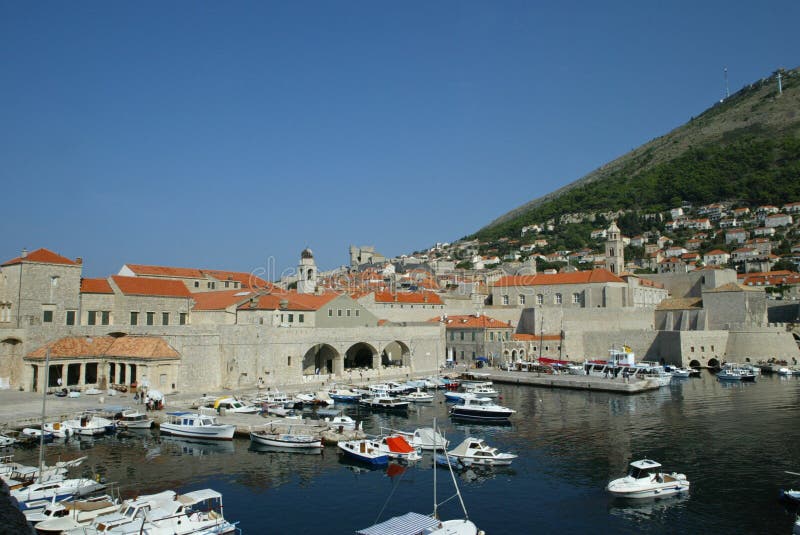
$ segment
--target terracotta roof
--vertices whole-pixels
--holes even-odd
[[[236,281],[240,283],[243,288],[252,288],[265,289],[274,287],[271,283],[253,274],[246,272],[206,269],[130,264],[125,264],[129,269],[138,276],[192,279],[204,279],[208,276],[220,281]]]
[[[716,255],[728,255],[730,254],[725,251],[720,249],[716,249],[706,253],[705,252],[705,256]]]
[[[193,268],[184,268],[161,266],[156,266],[132,264],[124,264],[128,268],[138,276],[163,277],[195,278],[199,279],[204,278],[201,270]]]
[[[81,278],[80,293],[95,294],[114,294],[110,284],[106,278]]]
[[[605,269],[599,268],[585,271],[578,271],[567,273],[524,275],[504,276],[491,286],[498,287],[547,285],[568,284],[605,283],[613,282],[624,283],[624,280]]]
[[[201,269],[201,273],[208,275],[220,281],[236,281],[240,283],[242,288],[251,289],[271,289],[275,286],[271,283],[251,273],[219,270],[209,270]]]
[[[237,289],[231,290],[192,293],[191,297],[194,302],[193,311],[202,311],[223,310],[231,306],[240,304],[254,296],[254,292],[248,290]]]
[[[656,306],[656,310],[674,310],[697,309],[702,309],[702,298],[691,297],[693,298],[676,298],[664,299]]]
[[[25,257],[18,257],[1,264],[5,266],[23,263],[44,263],[70,265],[79,265],[78,263],[65,257],[44,248],[40,248],[27,254]]]
[[[115,357],[147,359],[177,359],[181,356],[165,341],[161,337],[147,336],[125,336],[121,337],[100,336],[96,337],[65,337],[49,343],[29,353],[27,359],[44,360],[49,349],[51,359],[86,357]]]
[[[183,282],[177,280],[137,277],[128,277],[115,275],[110,277],[124,295],[130,295],[152,296],[171,297],[189,297],[192,295]]]
[[[742,279],[743,284],[750,286],[763,286],[785,284],[793,285],[794,284],[800,284],[800,274],[786,270],[780,271],[742,274],[738,277]]]
[[[342,295],[337,292],[327,292],[320,294],[302,294],[292,291],[287,292],[278,292],[261,295],[256,298],[255,303],[246,302],[237,307],[241,310],[273,310],[280,309],[282,300],[286,302],[285,310],[302,311],[316,311],[329,302]]]
[[[443,303],[439,295],[433,292],[399,292],[395,293],[389,292],[375,292],[375,303],[393,303],[395,302],[403,304],[423,304],[442,305]]]
[[[481,315],[477,317],[474,315],[457,315],[453,316],[447,316],[446,328],[449,329],[501,328],[513,328],[506,322],[500,321],[485,315]],[[439,321],[438,317],[433,321]]]

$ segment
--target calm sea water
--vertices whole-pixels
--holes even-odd
[[[347,413],[364,420],[367,432],[378,432],[382,426],[408,430],[430,425],[435,416],[450,441],[457,443],[467,436],[481,437],[501,449],[521,456],[509,467],[471,470],[458,474],[457,479],[471,519],[490,535],[540,533],[617,533],[790,534],[796,513],[777,499],[780,487],[800,487],[800,480],[783,471],[800,471],[800,378],[760,377],[756,384],[722,384],[707,372],[701,378],[681,380],[656,392],[631,397],[599,393],[500,385],[503,403],[518,410],[511,426],[463,425],[450,422],[443,398],[431,406],[415,407],[408,417],[370,413],[352,406]],[[343,461],[334,447],[326,448],[321,456],[253,450],[248,440],[210,446],[145,433],[127,437],[73,440],[47,447],[48,461],[88,454],[86,470],[94,470],[120,485],[123,496],[173,489],[183,491],[212,486],[223,493],[226,517],[237,521],[245,534],[348,533],[394,515],[412,511],[427,513],[433,508],[433,470],[429,457],[415,466],[373,470]],[[691,496],[645,502],[611,499],[603,489],[609,480],[623,475],[629,462],[643,457],[659,460],[667,470],[686,473],[692,484]],[[447,470],[439,468],[437,474],[440,501],[453,493]],[[441,508],[443,519],[461,513],[453,499]],[[37,451],[16,451],[15,459],[36,464]]]

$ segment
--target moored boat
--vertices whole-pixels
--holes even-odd
[[[462,404],[451,407],[450,414],[455,418],[461,418],[477,420],[494,421],[502,421],[507,420],[517,411],[494,403],[490,398],[476,397],[465,397]]]
[[[465,465],[474,465],[495,466],[510,465],[512,461],[518,457],[516,454],[501,452],[495,447],[491,447],[482,439],[472,437],[468,437],[454,449],[446,453],[447,456],[456,459]]]
[[[250,435],[251,441],[262,445],[286,448],[319,448],[323,447],[321,437],[304,434],[293,433],[291,429],[284,433],[273,433],[263,430],[251,430]]]
[[[376,396],[360,400],[359,404],[373,409],[395,411],[407,411],[409,407],[409,401],[404,401],[398,398],[385,395],[376,395]]]
[[[631,462],[626,477],[613,480],[607,485],[606,490],[615,496],[634,499],[663,497],[688,492],[690,484],[685,475],[673,472],[668,474],[661,470],[662,466],[657,462],[647,459]]]
[[[120,417],[116,422],[116,426],[129,429],[148,429],[152,427],[153,421],[149,416],[134,409],[123,410]]]
[[[370,439],[360,439],[362,440],[342,441],[336,445],[340,450],[350,457],[359,461],[375,465],[383,465],[388,464],[389,458],[388,454],[380,449],[380,445],[377,441]]]
[[[232,440],[235,429],[235,425],[219,424],[214,416],[190,412],[167,412],[168,421],[161,424],[160,431],[164,433],[183,437],[213,440]]]

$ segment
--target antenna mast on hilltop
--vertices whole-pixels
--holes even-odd
[[[778,71],[777,75],[778,89],[779,95],[782,94],[782,75],[780,71]]]
[[[725,94],[725,98],[726,100],[729,96],[729,92],[728,75],[728,71],[727,67],[724,67],[724,74]]]

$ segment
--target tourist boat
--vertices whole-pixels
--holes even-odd
[[[429,515],[412,512],[397,516],[357,531],[358,535],[420,534],[431,535],[476,535],[483,534],[469,518],[451,466],[450,468],[451,479],[455,488],[455,494],[444,499],[440,504],[436,494],[438,489],[436,469],[433,474],[433,512]],[[453,499],[457,497],[462,509],[464,518],[445,520],[439,518],[438,508],[442,504]],[[436,428],[434,419],[434,429]]]
[[[121,416],[115,423],[119,427],[129,429],[148,429],[152,427],[153,419],[135,409],[129,409],[122,411]]]
[[[605,489],[615,496],[626,498],[649,498],[664,497],[688,492],[690,484],[685,475],[674,472],[670,474],[662,472],[660,463],[647,459],[631,462],[626,477],[612,480]]]
[[[413,403],[433,403],[434,397],[431,393],[424,392],[417,388],[417,390],[401,396],[400,397],[401,400],[406,401]]]
[[[271,433],[266,430],[251,430],[250,435],[251,441],[259,444],[284,448],[319,448],[323,447],[321,438],[306,434],[301,434],[293,433],[290,428],[287,433]]]
[[[514,459],[518,457],[516,454],[499,452],[497,448],[489,446],[484,440],[472,437],[468,437],[454,449],[446,453],[447,456],[455,459],[467,466],[473,465],[494,466],[510,465]]]
[[[93,436],[102,435],[115,429],[115,425],[113,421],[102,417],[92,412],[85,412],[78,418],[63,421],[62,425],[71,429],[74,434],[85,436]]]
[[[26,515],[26,519],[34,526],[37,533],[42,534],[58,534],[87,525],[99,516],[116,512],[120,505],[117,500],[108,495],[103,495],[83,499],[57,502],[48,502],[41,513],[30,516]]]
[[[60,501],[73,496],[85,496],[103,489],[105,485],[92,479],[84,478],[76,478],[72,479],[64,479],[36,482],[24,487],[10,491],[10,496],[17,501],[18,507],[22,510],[43,506],[42,501]]]
[[[413,433],[395,430],[389,430],[390,433],[403,436],[413,447],[429,451],[436,451],[445,449],[448,445],[447,439],[442,435],[437,432],[431,427],[417,428]]]
[[[400,434],[380,437],[377,441],[379,449],[386,454],[389,458],[409,462],[414,462],[420,460],[421,456],[417,448],[413,446]]]
[[[360,400],[359,403],[364,406],[374,409],[396,411],[407,411],[409,407],[409,401],[404,401],[398,398],[389,396],[384,394]]]
[[[189,412],[167,412],[168,421],[161,424],[160,429],[161,433],[169,434],[182,437],[206,439],[211,440],[232,440],[235,429],[235,425],[219,424],[214,416]]]
[[[375,465],[384,465],[388,464],[389,458],[388,454],[381,450],[380,443],[372,439],[359,439],[361,440],[342,441],[337,444],[338,448],[347,455],[359,461]]]
[[[516,411],[507,407],[495,404],[490,398],[478,397],[468,397],[463,399],[463,404],[453,406],[450,410],[451,417],[460,418],[491,421],[508,420]]]
[[[257,414],[261,410],[259,406],[247,404],[234,397],[221,397],[214,400],[213,408],[216,409],[219,414],[230,413]]]

